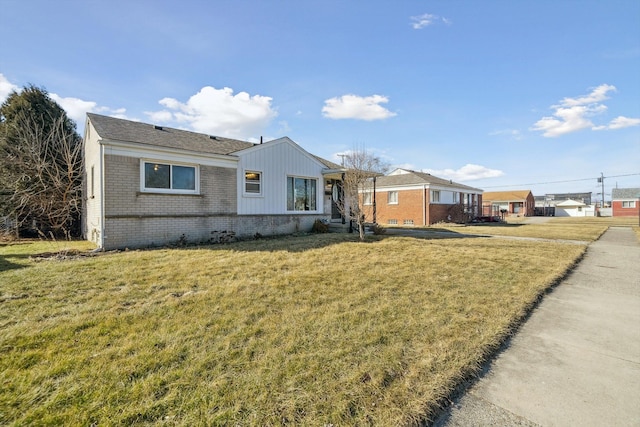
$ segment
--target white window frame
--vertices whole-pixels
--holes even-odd
[[[630,201],[622,201],[622,208],[626,208],[624,209],[631,208],[636,208],[636,201],[634,200]],[[626,207],[625,205],[626,203]]]
[[[413,226],[414,224],[414,223],[413,219],[404,219],[403,221],[403,225],[407,226],[408,225]]]
[[[387,203],[391,205],[392,204],[398,205],[398,191],[388,191],[387,198]]]
[[[245,170],[243,174],[243,196],[250,197],[262,197],[263,181],[263,172],[256,170]],[[247,184],[249,183],[247,180],[247,174],[254,173],[259,175],[258,183],[259,189],[259,192],[247,191]],[[255,181],[251,181],[251,183],[255,184]]]
[[[365,191],[364,193],[363,191],[363,205],[372,205],[373,196],[373,192],[369,191]]]
[[[140,191],[144,193],[182,194],[200,194],[200,182],[199,165],[162,160],[146,159],[140,159]],[[152,164],[166,165],[170,166],[172,171],[174,166],[185,167],[189,167],[194,169],[194,189],[185,189],[163,188],[146,187],[146,177],[145,172],[147,163]],[[174,185],[171,181],[169,185]]]
[[[441,193],[440,195],[440,190],[431,190],[431,197],[430,202],[433,203],[440,203],[440,199]]]
[[[397,219],[389,219],[388,222],[389,225],[397,225],[398,223]]]

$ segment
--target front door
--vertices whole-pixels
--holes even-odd
[[[331,196],[332,201],[331,206],[331,220],[337,220],[342,219],[342,215],[341,208],[343,204],[343,191],[339,181],[334,180],[332,187],[332,198]]]

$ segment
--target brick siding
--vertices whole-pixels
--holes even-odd
[[[112,249],[146,247],[174,244],[181,240],[191,243],[207,242],[226,233],[232,233],[238,238],[252,238],[258,233],[263,236],[289,234],[299,231],[309,231],[315,219],[324,219],[327,215],[237,215],[237,201],[236,170],[231,168],[200,166],[200,195],[190,195],[146,193],[140,192],[140,159],[121,156],[105,155],[105,178],[107,185],[105,197],[105,220],[104,249]]]

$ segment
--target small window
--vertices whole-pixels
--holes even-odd
[[[397,219],[389,219],[388,222],[389,225],[397,225],[398,223]]]
[[[388,194],[388,204],[398,204],[398,192],[396,191],[389,191]]]
[[[404,225],[408,225],[413,226],[414,224],[414,223],[413,219],[405,219],[403,222]]]
[[[636,201],[622,201],[622,208],[635,208],[636,206]]]
[[[363,194],[363,204],[366,205],[372,205],[372,193],[370,192],[366,192],[364,193]]]
[[[196,166],[166,164],[154,162],[144,162],[142,170],[142,190],[147,191],[175,193],[197,193],[196,180]]]
[[[261,194],[261,178],[262,174],[260,172],[252,171],[245,171],[245,194],[257,195]]]
[[[431,193],[431,203],[439,203],[440,201],[440,191],[438,190],[432,190]]]

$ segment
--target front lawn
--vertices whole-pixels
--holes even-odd
[[[94,256],[33,257],[39,253],[62,250],[26,244],[0,246],[0,424],[17,425],[307,425],[411,425],[426,421],[437,412],[439,403],[493,351],[546,289],[564,275],[586,249],[584,245],[477,238],[427,240],[403,237],[369,236],[367,242],[359,243],[345,233],[268,239],[217,246],[108,253]]]

